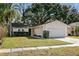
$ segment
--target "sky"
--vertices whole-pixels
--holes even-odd
[[[73,6],[77,9],[79,10],[79,3],[74,3]]]
[[[79,3],[61,3],[65,5],[70,5],[78,10],[79,13]],[[32,3],[26,3],[24,4],[26,8],[25,9],[29,6],[31,6]]]
[[[70,5],[74,7],[78,10],[79,10],[79,3],[70,3]]]
[[[64,3],[62,4],[69,5],[70,5],[74,7],[79,11],[79,3]],[[30,6],[32,4],[30,3],[25,6]]]

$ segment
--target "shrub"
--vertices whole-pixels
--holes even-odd
[[[4,36],[8,36],[8,30],[7,26],[4,26],[3,29],[5,34],[4,35]]]
[[[76,31],[76,35],[79,35],[79,26],[76,26],[75,33]]]
[[[49,38],[49,31],[45,30],[44,32],[43,30],[43,38]]]
[[[74,35],[74,31],[71,31],[72,35]]]
[[[0,28],[0,46],[2,44],[3,40],[2,39],[4,35],[4,30],[1,26]]]
[[[39,37],[41,37],[41,35],[38,35],[34,34],[34,36]]]

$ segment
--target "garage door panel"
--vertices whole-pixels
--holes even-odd
[[[61,37],[65,36],[65,29],[63,28],[54,28],[48,32],[50,33],[49,36],[52,37]]]

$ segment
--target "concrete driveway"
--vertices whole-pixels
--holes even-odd
[[[63,38],[59,38],[55,40],[59,40],[72,43],[77,44],[79,44],[79,39],[67,37]]]

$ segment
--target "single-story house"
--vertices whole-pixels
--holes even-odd
[[[44,31],[48,31],[49,33],[49,38],[56,37],[64,37],[68,36],[68,30],[67,32],[68,26],[68,25],[60,21],[56,20],[56,21],[51,22],[41,25],[33,27],[30,28],[31,32],[31,36],[38,36],[43,37]]]
[[[79,22],[75,22],[68,25],[71,27],[68,28],[71,28],[67,30],[71,33],[68,34],[73,35],[79,35]]]
[[[8,33],[9,31],[9,36],[29,36],[36,37],[34,36],[39,37],[43,37],[46,30],[48,32],[49,38],[56,37],[65,37],[69,35],[79,35],[79,22],[75,22],[68,25],[60,21],[56,20],[54,21],[48,22],[44,24],[37,26],[31,27],[27,27],[27,25],[23,23],[15,23],[15,22],[10,24],[9,26]]]

